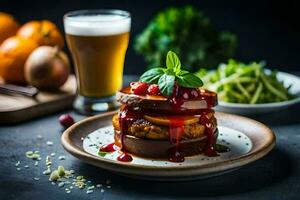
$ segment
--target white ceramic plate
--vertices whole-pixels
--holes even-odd
[[[226,153],[222,153],[217,157],[208,157],[204,155],[200,155],[196,156],[186,157],[184,163],[180,163],[170,162],[167,160],[157,160],[149,159],[138,157],[133,155],[133,161],[130,163],[142,166],[156,166],[160,167],[171,166],[183,166],[181,165],[189,166],[198,165],[201,161],[203,165],[204,164],[210,164],[215,162],[224,160],[229,159],[235,157],[241,156],[248,153],[252,147],[252,143],[249,137],[242,133],[236,130],[226,127],[219,126],[218,128],[219,130],[218,143],[228,147],[232,150]],[[99,147],[105,144],[109,144],[114,142],[114,131],[112,126],[106,126],[95,131],[89,134],[84,138],[83,143],[83,149],[87,152],[95,156],[99,156],[98,153]],[[102,157],[108,160],[115,161],[121,152],[115,151],[116,152],[103,154]]]
[[[231,171],[256,160],[267,154],[275,146],[275,137],[272,131],[264,125],[256,121],[244,117],[222,113],[216,113],[216,117],[218,121],[219,134],[218,143],[227,145],[232,151],[220,154],[220,157],[207,157],[203,155],[199,155],[190,157],[186,157],[185,161],[181,163],[174,163],[167,160],[157,160],[149,159],[133,156],[133,162],[119,162],[116,159],[120,152],[108,153],[103,156],[98,156],[98,148],[99,146],[113,142],[113,130],[111,124],[111,118],[115,112],[92,117],[77,123],[65,131],[62,136],[62,143],[65,149],[73,155],[83,161],[107,170],[123,175],[141,179],[170,181],[179,180],[186,180],[204,178],[214,176]]]
[[[272,103],[256,104],[247,104],[231,103],[219,101],[219,105],[215,108],[215,110],[223,112],[246,115],[253,114],[258,114],[272,112],[277,111],[288,108],[288,107],[298,103],[300,102],[300,78],[297,76],[288,73],[282,72],[278,72],[277,75],[278,79],[283,82],[285,86],[293,85],[292,86],[290,90],[292,94],[299,95],[296,98],[288,101]]]

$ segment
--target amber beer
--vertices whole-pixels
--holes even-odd
[[[128,46],[131,21],[129,13],[124,11],[114,10],[94,10],[90,11],[78,11],[72,12],[64,17],[64,24],[68,46],[72,55],[76,70],[79,97],[85,97],[85,103],[89,100],[94,99],[94,104],[98,98],[100,103],[103,103],[105,98],[111,97],[115,95],[116,91],[120,89],[122,85],[123,68],[126,51]]]
[[[127,48],[129,37],[129,32],[114,35],[94,36],[79,36],[70,34],[66,34],[68,45],[73,55],[76,67],[79,84],[79,94],[89,97],[102,97],[114,95],[117,90],[120,89],[122,82],[123,67],[125,54]]]

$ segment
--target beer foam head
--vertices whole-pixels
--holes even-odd
[[[70,35],[89,36],[114,35],[123,33],[128,32],[130,31],[131,21],[130,17],[126,16],[117,15],[111,14],[99,14],[95,15],[84,15],[70,16],[66,16],[64,19],[64,24],[65,32]]]

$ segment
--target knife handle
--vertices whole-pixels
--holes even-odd
[[[2,92],[12,94],[19,94],[24,96],[33,97],[37,95],[39,91],[38,90],[37,88],[33,87],[27,87],[21,86],[10,84],[0,84],[0,92]]]

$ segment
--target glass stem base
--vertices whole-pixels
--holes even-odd
[[[109,111],[112,111],[117,109],[121,106],[120,105],[115,99],[115,96],[103,97],[100,98],[96,97],[86,97],[79,95],[78,95],[75,100],[73,105],[76,111],[77,112],[84,115],[93,115]]]

